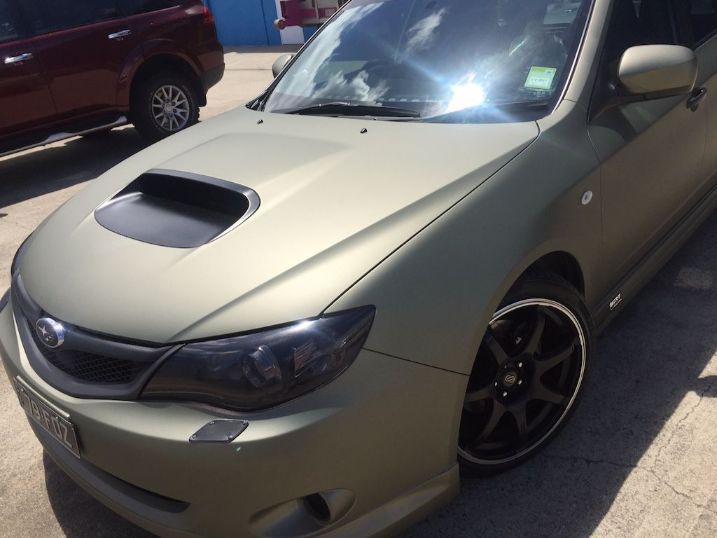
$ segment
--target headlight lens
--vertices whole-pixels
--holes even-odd
[[[275,329],[212,341],[188,344],[173,355],[159,368],[142,393],[142,399],[189,400],[245,411],[267,408],[287,401],[313,390],[337,377],[353,363],[368,335],[375,313],[374,307],[364,307],[312,320],[303,321]]]

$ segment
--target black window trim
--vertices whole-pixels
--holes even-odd
[[[700,40],[696,42],[692,48],[696,50],[700,48],[708,42],[717,37],[717,28],[716,28],[709,34],[708,34]]]

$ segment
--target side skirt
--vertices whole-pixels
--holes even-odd
[[[111,123],[88,129],[75,132],[60,132],[49,136],[41,142],[34,143],[3,152],[0,150],[0,158],[24,151],[35,148],[40,147],[62,141],[73,137],[82,136],[123,126],[128,124],[129,120],[125,116],[121,116],[115,121]]]

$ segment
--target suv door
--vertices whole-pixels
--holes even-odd
[[[196,35],[192,27],[194,23],[187,15],[185,10],[180,8],[187,4],[189,0],[119,0],[123,12],[129,16],[133,22],[138,39],[144,45],[151,40],[159,39],[176,51],[177,44],[183,45],[189,35]]]
[[[616,274],[626,275],[656,244],[688,209],[695,193],[703,182],[702,172],[707,126],[706,107],[700,106],[695,113],[687,107],[687,97],[668,98],[626,105],[603,110],[610,85],[616,83],[617,67],[624,51],[632,46],[648,44],[677,44],[674,15],[668,0],[614,0],[612,17],[605,42],[600,74],[594,93],[589,132],[602,163],[603,225],[605,261]]]
[[[33,46],[26,37],[24,28],[16,10],[15,0],[0,0],[0,140],[9,136],[16,137],[23,131],[33,128],[51,119],[55,112],[51,97]],[[0,146],[0,154],[4,150]]]
[[[118,85],[130,83],[125,78],[123,70],[136,47],[130,24],[121,18],[121,14],[115,0],[22,0],[21,5],[24,10],[32,32],[36,37],[37,54],[46,71],[49,86],[60,117],[66,118],[118,109]]]

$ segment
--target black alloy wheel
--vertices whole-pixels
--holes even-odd
[[[478,353],[465,397],[459,436],[459,459],[464,469],[480,474],[500,471],[514,466],[536,453],[556,434],[574,407],[585,378],[590,341],[590,331],[586,310],[577,291],[561,279],[553,278],[543,281],[522,283],[492,318]],[[532,295],[541,288],[544,293]]]

